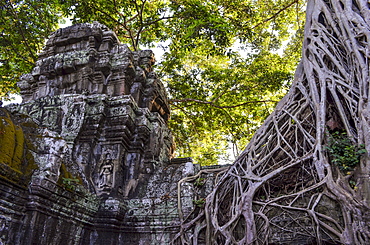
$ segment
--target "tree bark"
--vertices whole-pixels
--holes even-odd
[[[370,73],[369,69],[370,47],[370,4],[364,0],[308,0],[302,59],[297,69],[291,89],[256,133],[244,151],[216,185],[214,191],[207,197],[203,221],[197,223],[206,223],[206,244],[260,244],[289,242],[298,244],[302,242],[322,244],[370,244],[370,176],[370,113],[369,92]],[[354,154],[351,168],[337,160],[338,156],[330,155],[328,148],[333,147],[330,143],[335,134],[345,135],[357,150],[363,143],[367,152],[359,158]],[[348,146],[342,146],[341,155],[346,156]],[[190,237],[186,240],[190,244],[198,244]],[[193,224],[186,232],[196,230]]]

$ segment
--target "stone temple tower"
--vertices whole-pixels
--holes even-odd
[[[164,87],[151,68],[155,61],[152,51],[131,52],[126,45],[120,44],[114,33],[99,23],[92,24],[79,24],[59,30],[51,35],[31,74],[24,75],[19,83],[23,100],[22,112],[37,120],[39,126],[45,127],[59,134],[64,140],[63,159],[68,159],[65,166],[81,177],[85,185],[92,191],[99,195],[118,196],[122,195],[126,197],[134,193],[136,184],[153,170],[153,166],[159,163],[169,162],[173,146],[172,137],[167,127],[170,112]],[[58,177],[58,172],[52,174]]]
[[[0,192],[3,197],[0,201],[0,244],[165,244],[169,242],[179,221],[177,207],[177,181],[194,172],[194,166],[189,159],[172,159],[174,144],[167,123],[170,117],[170,111],[164,86],[152,68],[155,61],[152,51],[146,50],[133,52],[124,44],[120,44],[115,34],[105,26],[95,22],[91,24],[79,24],[59,30],[51,35],[32,72],[22,76],[18,84],[23,101],[20,105],[12,105],[0,109],[0,133],[0,167]],[[191,210],[193,195],[191,185],[181,196],[184,209]],[[9,138],[12,143],[7,147],[4,142]]]

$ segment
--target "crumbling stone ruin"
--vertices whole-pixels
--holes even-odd
[[[13,104],[0,109],[0,244],[40,245],[67,244],[194,244],[206,244],[206,239],[213,239],[210,243],[225,244],[226,239],[239,244],[256,242],[262,244],[336,244],[333,234],[339,237],[346,220],[339,202],[334,201],[333,195],[321,194],[321,186],[328,182],[318,181],[314,172],[306,171],[315,164],[306,159],[315,155],[310,153],[300,159],[285,139],[293,140],[295,147],[311,150],[313,133],[317,128],[307,120],[315,121],[308,102],[303,108],[301,100],[309,98],[297,92],[299,101],[288,108],[294,111],[293,120],[285,116],[285,111],[279,110],[269,117],[265,125],[281,120],[283,131],[276,132],[276,127],[266,126],[258,132],[249,147],[230,168],[221,168],[214,166],[202,169],[192,163],[190,158],[173,158],[174,144],[167,123],[171,115],[164,86],[152,69],[155,60],[152,52],[147,50],[132,52],[125,44],[120,44],[115,34],[104,26],[96,22],[92,24],[79,24],[59,30],[51,35],[32,72],[21,77],[18,84],[23,100],[21,105]],[[294,101],[295,92],[291,92],[280,105],[280,109],[288,99]],[[256,221],[247,218],[250,213],[257,212],[256,206],[259,210]],[[298,80],[299,88],[305,90],[308,83],[304,80]],[[331,226],[309,216],[325,217]],[[368,212],[353,213],[369,221]],[[280,154],[276,146],[292,154]],[[265,187],[256,192],[260,183],[267,183]],[[358,227],[368,227],[367,223],[358,223]],[[258,177],[259,171],[265,175],[264,179]],[[248,193],[241,191],[251,185]],[[296,133],[306,128],[308,133]],[[264,229],[248,229],[257,226]],[[299,115],[302,111],[310,116]],[[278,146],[278,140],[285,143]],[[270,226],[264,225],[267,219]],[[305,118],[303,122],[295,119]]]
[[[165,89],[152,68],[155,60],[152,52],[147,50],[133,52],[124,44],[120,44],[114,33],[105,26],[95,22],[91,24],[79,24],[59,30],[51,35],[32,72],[23,76],[18,84],[23,100],[20,105],[14,104],[0,109],[0,244],[168,244],[178,228],[178,196],[181,196],[182,210],[186,213],[194,208],[194,185],[185,183],[178,194],[177,183],[183,178],[199,171],[199,167],[192,164],[191,159],[172,159],[174,143],[167,125],[170,115]]]

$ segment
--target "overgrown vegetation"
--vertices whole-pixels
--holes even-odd
[[[37,59],[37,55],[41,50],[47,37],[57,28],[58,20],[61,16],[59,12],[59,8],[56,1],[52,0],[39,1],[31,0],[0,0],[0,90],[0,98],[7,99],[11,98],[12,93],[17,93],[18,89],[16,83],[22,74],[29,73],[34,66]]]
[[[72,191],[79,191],[80,189],[81,184],[79,180],[80,179],[74,178],[66,178],[62,177],[62,186],[66,189]]]
[[[370,23],[370,14],[368,0],[341,1],[321,0],[308,1],[304,43],[301,62],[297,69],[292,87],[274,111],[257,131],[244,151],[217,183],[211,194],[207,196],[204,211],[196,216],[184,219],[174,240],[174,244],[198,244],[204,241],[208,244],[353,244],[359,245],[370,244],[370,181],[369,177],[370,159],[368,154],[364,154],[370,143],[369,105],[370,57],[369,51]],[[328,130],[341,129],[329,136],[324,131]],[[338,169],[350,173],[338,174]]]
[[[330,156],[331,162],[338,166],[340,170],[345,171],[353,171],[355,166],[359,164],[360,158],[366,151],[364,144],[357,145],[354,140],[349,137],[346,132],[335,131],[334,133],[330,134],[328,132],[328,142],[325,148],[328,152]]]
[[[205,183],[206,179],[204,178],[199,178],[201,177],[197,178],[194,182],[194,186],[199,187],[203,186]]]
[[[20,167],[23,156],[23,150],[24,138],[23,134],[22,129],[13,122],[8,112],[0,107],[0,163],[6,164],[16,170],[20,171]]]
[[[71,18],[74,23],[98,21],[114,30],[123,43],[128,43],[133,50],[161,46],[164,54],[155,69],[164,82],[169,92],[172,115],[170,123],[177,145],[177,156],[192,156],[195,162],[205,165],[228,161],[240,152],[258,127],[285,93],[287,87],[292,79],[293,72],[299,59],[304,17],[305,0],[258,1],[246,0],[207,1],[193,0],[167,1],[137,0],[132,1],[112,0],[40,0],[13,1],[0,0],[1,25],[2,29],[0,51],[0,97],[16,91],[15,83],[20,74],[30,72],[46,36],[57,27],[57,22],[63,17]]]
[[[81,192],[83,189],[82,180],[78,176],[76,177],[69,171],[64,163],[62,163],[60,167],[60,173],[58,181],[59,186],[60,185],[67,190],[75,192]]]
[[[194,205],[199,208],[204,208],[204,203],[205,205],[206,199],[204,198],[199,199],[193,200]]]
[[[13,120],[12,115],[6,110],[0,107],[0,174],[2,177],[21,185],[28,186],[30,180],[33,173],[38,167],[35,163],[34,158],[31,152],[33,151],[35,146],[31,143],[25,130],[31,131],[34,129],[33,125],[27,126],[20,122]]]

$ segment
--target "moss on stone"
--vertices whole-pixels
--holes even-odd
[[[16,141],[15,138],[16,138],[15,133],[15,128],[14,124],[9,115],[9,114],[6,110],[1,108],[2,113],[0,113],[6,116],[0,116],[0,163],[2,163],[11,166],[13,158]]]
[[[72,173],[67,170],[67,168],[63,162],[60,167],[60,173],[58,182],[63,183],[61,182],[60,182],[62,178],[73,178],[73,177]]]
[[[14,121],[10,113],[4,108],[0,108],[0,164],[7,165],[2,167],[3,171],[1,173],[2,176],[12,181],[21,182],[27,183],[35,169],[37,169],[37,165],[35,164],[33,156],[29,149],[35,147],[29,141],[25,140],[26,138],[23,128]]]
[[[64,163],[62,163],[60,167],[60,172],[58,180],[58,184],[63,185],[64,185],[63,181],[67,179],[74,180],[78,180],[77,184],[82,185],[83,182],[81,177],[80,176],[76,176],[69,171]]]
[[[15,125],[15,147],[11,165],[10,164],[11,168],[21,170],[22,162],[23,162],[24,146],[24,136],[23,131],[21,127],[17,125]]]
[[[31,151],[29,150],[34,148],[34,146],[29,140],[25,140],[24,146],[25,146],[24,156],[22,168],[22,172],[27,176],[31,176],[36,169],[38,169],[38,165],[35,162],[34,157],[31,152]]]

